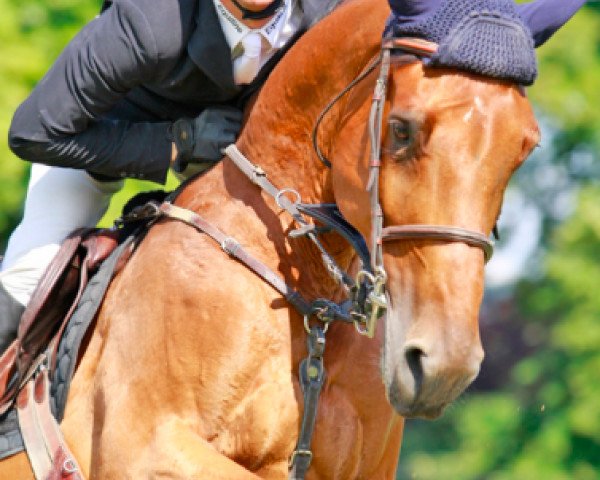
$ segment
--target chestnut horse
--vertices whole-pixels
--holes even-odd
[[[155,224],[109,290],[70,390],[62,431],[88,479],[280,479],[288,477],[288,462],[297,442],[304,400],[298,381],[298,364],[306,355],[306,334],[301,315],[275,290],[244,265],[230,258],[214,240],[179,221],[164,219]],[[313,458],[307,479],[394,479],[405,417],[436,417],[477,375],[483,356],[478,330],[478,312],[482,298],[484,254],[473,242],[418,238],[386,243],[383,248],[388,310],[371,340],[343,323],[330,324],[324,361],[327,374],[321,395],[312,444]],[[414,57],[411,62],[392,62],[385,105],[379,197],[386,225],[424,224],[453,226],[488,235],[496,222],[508,179],[538,141],[538,130],[530,104],[519,86],[462,72],[427,68]],[[337,203],[347,220],[369,239],[371,234],[368,119],[378,68],[369,74],[334,105],[319,128],[318,145],[333,164],[330,170],[317,160],[310,134],[323,107],[380,54],[382,28],[390,10],[382,0],[351,0],[307,32],[277,66],[254,103],[236,147],[265,171],[276,186],[295,190],[305,203]],[[242,245],[307,299],[325,298],[342,300],[343,291],[323,266],[320,253],[307,238],[289,238],[295,222],[241,172],[228,158],[185,188],[175,203],[199,214]],[[326,234],[323,243],[343,268],[350,270],[357,264],[355,253],[338,234]],[[1,478],[26,478],[23,453],[0,464]]]

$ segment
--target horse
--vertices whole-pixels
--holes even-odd
[[[539,134],[533,111],[523,89],[516,84],[451,69],[427,68],[417,57],[391,56],[386,98],[382,104],[381,166],[373,170],[368,123],[378,68],[368,68],[381,53],[381,33],[390,8],[381,0],[352,0],[344,3],[306,33],[279,62],[253,103],[236,147],[263,170],[280,190],[276,200],[264,194],[228,158],[181,189],[175,205],[197,213],[236,241],[305,298],[342,300],[347,293],[323,265],[321,251],[305,236],[289,236],[297,225],[282,207],[281,196],[314,204],[336,204],[347,220],[368,240],[375,227],[369,181],[374,172],[380,183],[377,195],[385,225],[440,225],[488,236],[495,225],[509,178],[537,143]],[[227,253],[212,238],[175,219],[163,218],[155,223],[111,284],[75,373],[61,429],[87,479],[285,479],[301,426],[304,399],[298,376],[300,362],[307,355],[306,336],[319,319],[303,317],[279,292]],[[414,236],[377,245],[386,274],[387,311],[368,339],[343,322],[327,323],[324,377],[311,446],[312,460],[307,479],[394,479],[406,417],[435,418],[476,378],[483,356],[478,329],[478,311],[482,300],[486,242],[469,233],[447,239],[447,228],[441,236]],[[344,271],[358,272],[357,253],[335,232],[322,234],[322,244]],[[1,478],[29,478],[24,453],[0,463]],[[320,114],[332,99],[362,72],[362,78],[327,111],[319,126],[316,142],[326,161],[321,163],[313,147],[312,130]]]

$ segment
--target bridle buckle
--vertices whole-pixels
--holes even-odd
[[[365,285],[368,291],[362,308],[363,313],[355,317],[354,324],[358,333],[369,338],[375,337],[375,332],[378,319],[384,315],[388,308],[388,304],[385,292],[385,287],[387,279],[387,274],[383,268],[378,268],[375,274],[362,270],[358,272],[356,280],[356,285]]]

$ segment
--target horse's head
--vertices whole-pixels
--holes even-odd
[[[419,62],[393,71],[391,87],[393,91],[384,136],[384,161],[381,172],[381,201],[385,225],[426,225],[453,226],[488,235],[494,226],[500,210],[504,190],[511,175],[538,142],[539,134],[532,110],[521,88],[447,71],[427,71]],[[483,354],[478,328],[478,313],[482,297],[484,256],[481,248],[468,243],[421,239],[390,242],[384,244],[384,260],[387,273],[390,304],[386,320],[383,373],[390,401],[401,412],[434,416],[468,386],[478,373]]]
[[[387,274],[388,311],[385,319],[382,373],[389,400],[399,413],[406,416],[435,417],[468,386],[478,373],[483,356],[478,329],[478,314],[482,297],[485,240],[495,225],[509,178],[539,141],[539,133],[532,109],[520,83],[509,78],[494,78],[460,68],[444,68],[443,63],[432,68],[422,61],[427,55],[407,56],[405,47],[402,52],[392,51],[386,98],[381,131],[370,140],[366,123],[371,104],[373,80],[358,84],[350,93],[340,116],[341,124],[332,152],[333,184],[336,200],[345,216],[368,238],[375,232],[382,247],[383,266]],[[383,212],[383,227],[410,225],[408,232],[393,241],[386,241],[377,230],[377,216],[371,216],[378,200]],[[369,167],[371,145],[381,140],[381,167]],[[379,178],[379,192],[373,199],[373,185],[368,185],[369,176]],[[441,238],[422,233],[422,225],[430,226]],[[448,227],[464,229],[456,238]],[[531,73],[526,64],[518,75]],[[518,60],[528,62],[531,57]]]

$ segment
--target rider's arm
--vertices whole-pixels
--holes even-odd
[[[126,1],[118,2],[90,23],[70,42],[49,71],[15,113],[9,134],[10,146],[17,155],[27,160],[57,166],[84,169],[97,174],[143,178],[164,183],[172,154],[172,143],[168,136],[169,122],[149,123],[102,119],[102,115],[107,112],[134,87],[162,73],[166,58],[176,56],[181,46],[170,39],[181,39],[176,30],[181,26],[176,2]],[[149,16],[139,8],[140,4],[151,4]],[[162,19],[163,25],[156,25],[158,19]],[[171,8],[175,13],[160,10]]]

